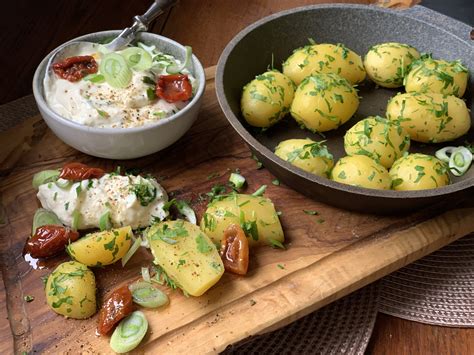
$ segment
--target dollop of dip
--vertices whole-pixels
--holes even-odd
[[[50,210],[55,213],[64,225],[71,227],[73,223],[74,215],[79,213],[78,229],[98,228],[100,217],[109,211],[110,221],[113,227],[130,226],[134,229],[148,226],[158,219],[162,220],[167,216],[167,212],[163,208],[168,199],[166,192],[154,178],[146,178],[141,176],[106,174],[99,179],[88,179],[73,183],[64,179],[60,179],[55,182],[40,185],[37,195],[43,208]]]
[[[185,107],[190,100],[171,102],[159,97],[155,93],[157,83],[161,75],[168,75],[167,68],[171,66],[176,67],[182,66],[181,62],[174,57],[157,51],[154,46],[148,46],[142,45],[141,49],[145,50],[151,59],[150,66],[146,69],[130,67],[131,75],[126,87],[117,87],[109,83],[101,73],[101,62],[108,53],[103,52],[103,46],[97,45],[97,51],[92,53],[90,46],[78,46],[74,56],[92,56],[99,66],[98,74],[90,74],[76,81],[70,81],[54,73],[45,76],[44,83],[44,92],[46,101],[50,108],[62,117],[79,123],[88,126],[106,128],[124,128],[137,127],[153,123],[170,116]],[[194,91],[196,81],[187,68],[183,68],[179,73],[186,75]],[[121,55],[120,51],[115,53]]]

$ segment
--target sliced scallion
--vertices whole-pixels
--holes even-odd
[[[151,279],[148,267],[142,267],[141,270],[142,277],[145,282],[151,282]]]
[[[57,186],[64,189],[70,187],[73,183],[73,181],[64,179],[58,179],[55,183]]]
[[[117,353],[126,353],[136,348],[140,343],[144,337],[148,329],[148,323],[143,313],[139,311],[135,311],[122,320],[112,334],[110,341],[110,345],[113,351]]]
[[[457,147],[452,153],[449,160],[449,168],[451,173],[456,176],[461,176],[465,174],[469,168],[473,160],[473,156],[470,150],[465,147]]]
[[[262,196],[265,191],[267,187],[267,185],[263,185],[255,191],[252,195],[253,196]]]
[[[110,211],[108,211],[101,215],[101,216],[99,220],[99,227],[101,231],[108,230],[112,229],[113,226],[112,225],[110,217]]]
[[[449,163],[450,157],[454,151],[455,149],[456,151],[457,147],[449,146],[438,150],[437,152],[436,150],[435,156],[440,160],[446,163]]]
[[[192,58],[192,48],[189,46],[185,46],[185,50],[186,52],[185,57],[185,61],[179,66],[176,64],[172,64],[166,67],[166,72],[169,74],[177,74],[181,72],[190,66]]]
[[[139,71],[142,71],[150,69],[152,65],[152,56],[145,50],[139,47],[129,47],[119,52],[125,59],[129,67]]]
[[[150,308],[155,308],[166,305],[169,301],[168,296],[163,292],[157,288],[153,284],[146,282],[137,282],[130,285],[129,286],[134,302],[143,307]]]
[[[245,177],[237,173],[231,173],[230,177],[229,178],[229,182],[231,182],[234,186],[235,188],[239,189],[243,187],[246,181]]]
[[[99,68],[100,73],[103,75],[107,83],[113,87],[118,88],[123,88],[127,87],[132,77],[132,73],[124,57],[116,53],[109,53],[104,55],[100,63]]]
[[[56,181],[58,179],[60,172],[59,170],[45,170],[35,174],[33,177],[32,183],[33,187],[37,189],[40,185],[47,183]]]
[[[59,219],[56,215],[56,214],[51,211],[47,210],[43,208],[40,208],[36,210],[33,220],[32,233],[33,234],[35,233],[37,228],[44,225],[62,225],[61,221]]]
[[[81,218],[81,214],[78,210],[74,210],[72,214],[73,219],[72,220],[71,229],[75,231],[77,231],[80,223]]]
[[[141,238],[139,237],[136,239],[135,239],[132,245],[125,255],[124,255],[121,260],[122,266],[123,268],[130,259],[136,252],[139,248],[141,244]]]
[[[105,82],[105,79],[103,75],[99,74],[89,74],[83,78],[83,80],[88,81],[89,81],[96,84],[100,84]]]

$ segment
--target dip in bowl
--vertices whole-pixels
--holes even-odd
[[[176,58],[176,63],[172,69],[181,69],[179,64],[184,63],[186,58],[186,48],[174,41],[155,34],[142,32],[138,34],[133,44],[143,43],[142,49],[150,53],[151,58],[157,57],[163,64],[160,69],[154,64],[155,71],[133,67],[122,77],[118,75],[107,76],[107,73],[117,74],[116,67],[117,63],[112,60],[108,68],[103,59],[107,57],[108,53],[102,53],[99,44],[97,53],[71,53],[71,56],[91,55],[95,60],[95,71],[84,73],[84,77],[76,81],[64,80],[68,73],[60,70],[47,76],[47,65],[50,57],[56,50],[49,54],[39,65],[33,78],[33,92],[40,112],[46,123],[62,141],[80,151],[94,156],[113,159],[132,159],[154,153],[167,147],[180,138],[190,127],[197,117],[205,87],[205,73],[199,61],[193,54],[187,67],[174,75],[177,80],[185,76],[185,83],[192,92],[181,100],[170,100],[169,90],[156,90],[162,74],[168,74],[164,69]],[[74,39],[96,43],[100,43],[118,35],[120,31],[105,31],[87,35]],[[137,57],[133,52],[128,55],[113,53],[133,63]],[[155,53],[150,50],[155,46]],[[177,84],[182,87],[182,82]]]

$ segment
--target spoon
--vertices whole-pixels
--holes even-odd
[[[178,0],[155,0],[154,2],[143,15],[139,16],[138,15],[133,18],[134,22],[132,26],[124,29],[114,40],[107,44],[101,46],[110,51],[116,51],[125,47],[133,41],[137,33],[142,31],[146,31],[151,22],[160,15],[163,14],[166,9],[175,5]],[[52,75],[52,64],[59,60],[76,55],[80,55],[79,52],[90,53],[97,51],[98,43],[95,43],[83,41],[75,41],[73,42],[64,44],[51,56],[47,64],[48,76]]]

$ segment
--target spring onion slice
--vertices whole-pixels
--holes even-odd
[[[229,182],[231,182],[234,186],[235,188],[239,189],[243,187],[246,181],[245,177],[237,173],[231,173],[230,177],[229,178]]]
[[[449,168],[451,173],[456,176],[461,176],[465,174],[469,168],[472,162],[473,158],[471,151],[465,147],[459,147],[453,151],[449,160]]]
[[[105,82],[105,79],[103,75],[99,74],[89,74],[83,78],[83,80],[88,81],[89,81],[96,84],[100,84]]]
[[[121,258],[122,267],[124,267],[133,255],[134,255],[141,245],[141,238],[139,237],[135,239],[132,245],[125,255]]]
[[[139,311],[135,311],[122,320],[112,334],[110,341],[110,345],[113,351],[117,353],[125,353],[130,351],[137,347],[144,337],[148,329],[148,323],[143,313]]]
[[[100,231],[109,230],[113,228],[110,218],[110,211],[108,211],[101,215],[101,216],[99,220],[99,225]]]
[[[109,53],[104,55],[100,63],[99,68],[100,74],[103,75],[107,83],[113,87],[118,88],[123,88],[127,87],[132,77],[132,72],[128,66],[126,61],[124,57],[119,54],[115,53]]]
[[[263,185],[253,193],[252,196],[262,196],[265,191],[267,187],[267,185]]]
[[[192,55],[192,47],[188,46],[185,46],[186,53],[185,56],[185,61],[179,67],[176,63],[168,66],[167,65],[166,72],[169,74],[177,74],[181,72],[185,69],[188,68],[191,63]]]
[[[55,182],[58,178],[60,174],[60,170],[45,170],[35,174],[33,177],[32,184],[35,189],[37,189],[40,185],[51,182]]]
[[[438,150],[437,152],[436,150],[435,156],[440,160],[444,162],[449,163],[450,157],[452,154],[457,148],[452,146],[448,146]]]
[[[141,42],[137,42],[137,46],[146,51],[151,55],[153,55],[155,54],[156,46],[154,45],[149,46]]]
[[[73,181],[64,179],[58,179],[55,183],[57,186],[64,189],[67,188],[73,184]]]
[[[185,219],[191,223],[196,224],[197,224],[197,219],[194,211],[185,200],[179,200],[173,199],[169,201],[163,206],[164,211],[169,211],[170,207],[174,205],[175,205],[179,213],[184,216]]]
[[[152,284],[147,282],[137,282],[130,285],[129,286],[134,302],[143,307],[150,308],[157,308],[168,304],[169,300],[167,295]]]
[[[145,282],[151,282],[151,279],[148,267],[142,267],[141,270],[142,277]]]
[[[150,69],[152,65],[152,56],[145,50],[139,47],[129,47],[119,52],[125,59],[129,67],[139,71],[142,71]]]
[[[72,220],[71,228],[73,231],[77,231],[80,223],[81,218],[81,214],[78,210],[74,210],[72,214],[73,219]]]
[[[62,225],[61,221],[59,219],[56,215],[56,214],[51,211],[47,210],[43,208],[40,208],[36,210],[33,220],[32,233],[33,234],[35,233],[37,228],[44,225]]]

